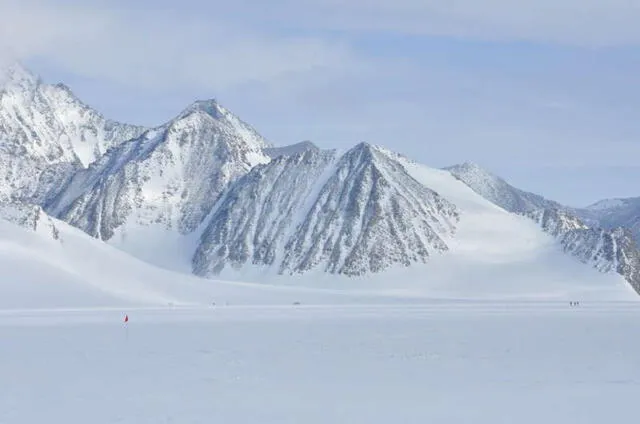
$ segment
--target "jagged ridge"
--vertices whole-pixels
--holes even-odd
[[[590,228],[578,218],[568,213],[554,209],[547,209],[528,213],[527,215],[539,223],[542,229],[557,238],[560,242],[565,252],[569,253],[584,263],[593,266],[601,272],[616,272],[624,277],[636,291],[640,294],[640,253],[630,231],[620,228],[611,231],[598,228]]]
[[[447,183],[456,201],[450,203],[433,190],[428,178],[420,183],[411,176],[397,155],[362,143],[344,154],[321,150],[307,142],[284,148],[273,148],[251,128],[213,100],[197,101],[172,121],[151,131],[108,121],[78,101],[64,85],[48,86],[29,74],[17,72],[3,90],[0,111],[0,154],[5,178],[0,195],[25,209],[9,216],[29,227],[38,228],[49,219],[40,208],[103,240],[111,240],[119,231],[122,241],[133,228],[159,228],[194,239],[204,231],[196,246],[186,248],[196,274],[211,276],[228,269],[253,267],[268,268],[278,274],[326,273],[349,276],[376,274],[395,265],[405,266],[427,262],[432,255],[448,250],[461,213],[453,203],[472,204],[474,199]],[[553,210],[568,214],[571,209],[514,187],[474,165],[468,163],[448,170],[477,192],[508,211],[532,215],[546,231],[554,234],[566,251],[603,272],[619,271],[637,289],[639,259],[632,240],[623,230],[606,231],[591,228],[591,222],[573,221],[570,215],[553,215]]]
[[[16,199],[43,205],[74,173],[90,164],[112,147],[126,140],[139,135],[144,129],[140,127],[110,121],[78,100],[65,85],[44,85],[41,80],[18,65],[4,71],[5,77],[0,88],[0,197]]]
[[[559,242],[565,252],[604,273],[615,272],[621,275],[640,293],[640,253],[630,232],[620,229],[605,229],[596,227],[592,224],[598,221],[591,219],[588,224],[579,218],[582,214],[579,210],[567,207],[538,195],[517,189],[504,180],[493,175],[474,164],[467,163],[446,168],[446,169],[480,195],[508,211],[526,216],[536,221],[544,231],[554,236]]]
[[[47,208],[51,213],[94,236],[106,240],[111,238],[117,228],[127,223],[134,225],[147,225],[158,224],[167,229],[186,234],[196,229],[210,211],[229,183],[242,176],[257,164],[269,161],[262,151],[269,144],[249,127],[212,100],[196,102],[168,124],[146,132],[140,137],[111,150],[88,169],[77,173],[64,190]]]
[[[456,207],[410,177],[401,165],[370,145],[362,143],[338,158],[335,153],[311,149],[290,157],[281,157],[267,165],[259,167],[237,182],[212,216],[194,260],[195,273],[202,275],[216,275],[226,266],[240,268],[249,263],[256,265],[276,265],[279,274],[295,274],[314,270],[352,276],[378,272],[397,264],[408,266],[413,263],[426,261],[431,254],[448,250],[444,239],[454,233],[458,215]]]
[[[519,213],[525,213],[541,209],[566,209],[563,205],[536,194],[521,190],[514,187],[501,178],[496,176],[482,168],[478,165],[470,162],[445,168],[448,171],[455,177],[463,182],[476,192],[486,199],[510,212]]]

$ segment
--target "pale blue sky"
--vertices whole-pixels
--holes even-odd
[[[153,126],[171,118],[194,99],[215,97],[277,145],[308,139],[323,147],[347,147],[363,140],[385,146],[436,167],[472,160],[521,187],[579,207],[604,197],[640,196],[636,181],[640,179],[640,121],[637,117],[640,89],[640,3],[623,0],[393,0],[336,0],[208,1],[200,0],[164,1],[88,1],[0,0],[0,40],[11,40],[0,47],[4,59],[20,59],[49,82],[66,82],[82,99],[111,118]]]

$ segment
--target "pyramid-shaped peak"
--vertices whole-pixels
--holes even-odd
[[[216,99],[208,99],[204,100],[198,100],[194,102],[185,109],[179,116],[179,118],[184,117],[193,113],[204,113],[216,119],[220,119],[226,116],[229,112],[223,107],[218,103]]]
[[[356,151],[360,151],[373,150],[374,148],[374,146],[367,142],[360,142],[351,150]]]
[[[375,147],[370,144],[366,142],[362,142],[357,144],[353,147],[346,151],[344,155],[346,157],[361,157],[370,158],[374,155]]]
[[[368,161],[374,160],[382,155],[382,157],[386,157],[393,156],[393,152],[391,152],[379,146],[374,145],[367,142],[361,142],[356,145],[347,151],[344,156],[351,158],[357,158]]]

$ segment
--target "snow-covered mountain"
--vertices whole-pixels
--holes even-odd
[[[579,210],[578,213],[582,218],[589,221],[596,222],[603,228],[610,229],[621,227],[629,229],[633,235],[636,241],[640,243],[640,198],[605,199],[585,208]]]
[[[247,265],[273,266],[279,274],[296,274],[318,270],[332,274],[363,275],[382,271],[394,264],[409,265],[426,262],[430,256],[449,250],[445,241],[453,236],[459,216],[455,206],[411,177],[400,163],[385,151],[366,144],[361,144],[343,154],[311,148],[291,156],[281,156],[267,165],[256,167],[246,176],[236,182],[212,215],[194,259],[194,271],[201,275],[216,275],[225,267],[240,268]]]
[[[304,152],[308,150],[317,150],[318,148],[316,145],[309,141],[305,141],[288,146],[280,147],[270,147],[263,150],[266,155],[273,159],[282,156],[289,156]]]
[[[183,235],[194,231],[206,217],[229,184],[260,163],[265,163],[270,160],[262,151],[268,144],[262,137],[215,101],[197,101],[168,124],[145,132],[139,137],[126,142],[109,151],[87,169],[79,171],[46,209],[54,215],[102,240],[109,240],[118,232],[120,238],[134,237],[138,228],[153,226],[162,231],[173,231]]]
[[[544,209],[553,209],[569,213],[578,217],[587,225],[612,230],[620,227],[630,229],[636,241],[640,243],[640,198],[606,199],[584,208],[579,208],[567,206],[539,195],[516,188],[503,179],[475,164],[466,161],[465,163],[445,168],[479,194],[496,204],[511,212],[523,214]]]
[[[544,230],[559,239],[565,251],[576,257],[582,262],[593,266],[601,272],[615,272],[624,276],[634,289],[640,293],[640,252],[631,232],[621,227],[610,230],[588,226],[578,218],[570,213],[553,209],[545,209],[528,213]]]
[[[453,175],[462,181],[476,192],[488,200],[510,212],[519,213],[525,213],[542,209],[558,209],[562,210],[566,208],[558,203],[536,194],[521,190],[511,185],[503,179],[482,168],[478,165],[470,162],[445,168]]]
[[[241,285],[220,281],[206,281],[191,275],[172,272],[155,267],[87,235],[81,231],[53,218],[49,218],[57,229],[58,239],[43,231],[37,231],[0,219],[0,310],[31,308],[39,309],[111,307],[119,308],[197,305],[206,306],[216,302],[220,304],[230,303],[234,305],[271,304],[291,305],[295,300],[307,303],[330,303],[353,302],[353,297],[318,293],[305,293],[298,290],[247,284]]]
[[[65,85],[46,85],[37,77],[17,64],[1,71],[3,76],[0,86],[0,197],[19,199],[43,205],[72,174],[90,164],[112,147],[143,132],[141,127],[118,123],[107,119],[77,99]]]
[[[632,231],[625,230],[624,220],[610,220],[607,226],[607,216],[612,209],[622,208],[623,202],[603,202],[586,209],[578,209],[565,206],[538,195],[515,188],[502,179],[474,164],[466,163],[446,168],[453,175],[483,197],[510,212],[527,216],[539,224],[544,231],[556,237],[565,252],[592,266],[601,272],[616,272],[623,276],[640,293],[640,253]]]
[[[569,208],[517,188],[471,164],[436,171],[381,148],[362,143],[346,151],[322,150],[308,141],[287,147],[273,147],[252,128],[214,100],[197,101],[165,125],[149,129],[111,122],[78,101],[65,86],[48,86],[17,66],[9,73],[0,104],[1,179],[0,216],[61,243],[59,218],[97,239],[156,265],[202,276],[261,281],[276,280],[299,285],[316,285],[319,278],[341,287],[361,284],[430,295],[453,296],[563,296],[570,292],[597,296],[620,284],[639,289],[637,248],[626,232],[593,229],[590,221],[579,221]]]

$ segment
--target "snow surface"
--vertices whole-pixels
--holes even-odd
[[[501,178],[493,174],[474,163],[466,162],[465,163],[444,168],[457,178],[461,180],[478,194],[508,211],[521,214],[542,209],[559,209],[564,210],[568,208],[554,201],[549,200],[539,195],[521,190],[511,185]]]
[[[33,231],[0,219],[0,310],[59,310],[95,308],[145,308],[226,305],[291,305],[297,302],[305,304],[359,304],[409,302],[417,301],[392,294],[343,290],[318,290],[302,287],[296,288],[272,286],[261,284],[202,279],[194,276],[165,270],[148,264],[101,241],[93,238],[61,221],[50,219],[55,223],[58,239],[54,239],[48,231]]]
[[[203,309],[84,311],[29,311],[0,313],[0,374],[3,382],[0,394],[0,422],[15,424],[65,423],[69,424],[248,423],[479,423],[552,424],[634,422],[640,379],[639,341],[634,335],[640,331],[640,311],[634,303],[595,303],[573,308],[564,303],[551,304],[447,303],[415,306],[227,307]],[[129,324],[122,323],[123,313],[129,313]]]
[[[434,169],[407,161],[405,165],[414,178],[431,188],[456,205],[462,212],[455,237],[448,241],[451,251],[434,259],[424,270],[424,279],[429,281],[433,293],[455,293],[457,297],[463,293],[470,297],[494,297],[498,292],[505,296],[544,297],[567,297],[579,293],[584,298],[598,299],[625,298],[636,295],[622,276],[614,273],[604,274],[598,273],[568,255],[559,254],[561,247],[554,237],[541,231],[538,225],[528,218],[509,213],[478,195],[469,187],[451,176],[448,172]]]

